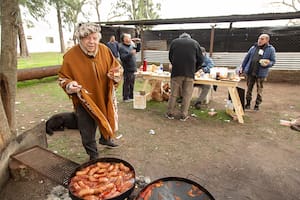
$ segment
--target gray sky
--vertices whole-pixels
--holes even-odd
[[[191,17],[214,16],[226,15],[239,14],[251,14],[262,13],[283,12],[294,11],[285,7],[279,7],[271,4],[270,2],[280,1],[278,0],[204,0],[185,0],[181,1],[169,0],[153,0],[153,2],[160,2],[162,6],[160,14],[162,18],[176,18]],[[103,0],[101,6],[101,16],[103,21],[105,21],[109,18],[107,16],[113,2],[116,2],[116,0]]]

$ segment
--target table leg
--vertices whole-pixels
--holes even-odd
[[[143,86],[142,91],[146,91],[147,85],[149,84],[149,80],[147,78],[144,82]]]
[[[243,115],[244,115],[243,107],[242,107],[241,103],[236,87],[228,87],[228,89],[233,105],[233,106],[235,110],[236,115],[239,123],[244,123]]]

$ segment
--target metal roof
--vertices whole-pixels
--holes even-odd
[[[260,14],[240,15],[218,16],[201,17],[183,18],[164,19],[144,20],[138,20],[118,21],[96,22],[97,23],[103,25],[146,25],[153,26],[151,25],[173,24],[178,24],[199,23],[217,23],[228,22],[232,23],[233,22],[254,21],[275,20],[291,19],[295,19],[300,18],[300,11],[296,11],[298,12],[276,13],[266,13]]]

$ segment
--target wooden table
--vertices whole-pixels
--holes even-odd
[[[231,98],[234,109],[234,111],[237,117],[239,123],[244,123],[244,118],[243,120],[244,113],[243,108],[241,104],[240,98],[236,87],[238,86],[240,80],[219,80],[208,78],[198,78],[196,77],[194,81],[195,84],[201,84],[214,85],[226,87],[228,88],[229,94]],[[164,73],[143,72],[139,72],[135,74],[138,76],[136,77],[140,77],[144,79],[145,81],[143,88],[143,90],[146,90],[147,84],[148,84],[150,80],[170,81],[170,74],[168,73]]]

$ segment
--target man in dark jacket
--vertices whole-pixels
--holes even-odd
[[[123,85],[123,101],[125,102],[129,102],[133,101],[133,95],[135,79],[135,74],[133,74],[137,71],[136,60],[136,53],[140,51],[140,40],[136,39],[133,41],[130,34],[125,33],[121,35],[121,40],[122,42],[119,47],[119,51],[120,57],[124,71],[124,75],[123,73],[124,78]]]
[[[271,68],[275,63],[275,48],[269,44],[270,36],[267,34],[261,34],[258,39],[257,43],[256,43],[249,49],[247,54],[244,59],[242,65],[242,71],[246,76],[247,85],[246,102],[245,109],[250,109],[252,97],[252,91],[256,82],[257,88],[257,95],[254,110],[259,111],[259,105],[261,104],[262,100],[263,84],[268,74],[270,66]]]
[[[112,52],[115,57],[115,58],[119,58],[119,45],[117,41],[116,42],[115,37],[113,34],[110,38],[109,42],[107,42],[107,45]]]
[[[192,39],[190,35],[186,33],[183,33],[177,38],[172,41],[170,45],[169,56],[170,63],[172,64],[171,77],[171,95],[168,102],[168,109],[166,115],[166,117],[170,119],[174,119],[175,108],[176,104],[176,100],[181,94],[182,100],[180,118],[181,121],[186,121],[188,118],[188,110],[190,105],[190,101],[192,96],[194,81],[194,73],[200,69],[203,61],[203,56],[200,48],[200,44],[196,40]]]

